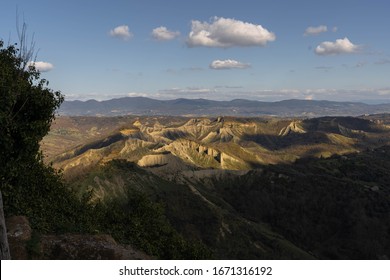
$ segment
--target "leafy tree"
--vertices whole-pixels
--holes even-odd
[[[32,164],[37,164],[42,160],[42,156],[39,150],[39,143],[44,136],[48,133],[51,123],[55,116],[55,111],[63,101],[63,97],[59,91],[55,92],[47,87],[48,83],[45,79],[40,79],[40,73],[32,66],[28,66],[27,58],[29,57],[15,45],[4,47],[4,42],[0,40],[0,126],[1,130],[0,139],[0,171],[1,187],[3,188],[7,185],[12,184],[13,179],[17,176],[22,176],[25,170],[29,168]]]
[[[88,203],[88,197],[79,198],[67,187],[59,173],[50,166],[45,165],[39,144],[43,137],[49,132],[50,126],[55,117],[55,113],[64,99],[60,92],[49,89],[47,80],[40,78],[40,73],[30,63],[33,53],[33,43],[27,48],[25,30],[25,25],[22,26],[19,45],[4,46],[4,42],[0,40],[0,189],[4,198],[4,211],[6,215],[24,215],[28,217],[34,229],[40,232],[93,232],[98,226],[95,218],[96,212],[93,206]]]
[[[55,112],[63,101],[63,97],[60,92],[49,89],[47,80],[40,78],[40,74],[34,66],[29,65],[29,61],[32,57],[33,50],[26,47],[25,26],[21,35],[19,44],[5,46],[4,42],[0,39],[0,185],[4,198],[4,206],[6,214],[23,214],[27,215],[29,211],[23,205],[33,204],[31,200],[39,197],[38,189],[42,187],[40,195],[45,194],[42,190],[50,184],[58,187],[59,178],[53,170],[43,164],[39,143],[48,132],[55,116]],[[46,186],[41,185],[46,182]],[[30,190],[38,191],[34,193]]]

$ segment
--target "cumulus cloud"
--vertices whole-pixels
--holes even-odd
[[[202,22],[195,20],[192,21],[191,31],[188,36],[187,45],[190,47],[218,47],[222,48],[256,46],[264,46],[269,42],[274,41],[276,38],[275,34],[262,27],[262,26],[233,19],[214,17],[211,23],[207,22]]]
[[[109,34],[113,37],[116,37],[124,40],[128,40],[132,38],[133,36],[133,34],[129,31],[129,27],[126,25],[120,25],[122,26],[118,26],[111,30]]]
[[[243,69],[250,68],[250,64],[246,63],[244,63],[234,60],[229,59],[227,60],[214,60],[209,66],[209,68],[216,70],[235,69]]]
[[[165,41],[172,40],[179,36],[180,36],[180,32],[176,31],[172,31],[163,26],[161,26],[152,30],[152,37],[157,40],[160,41]]]
[[[38,70],[40,72],[46,72],[51,71],[54,67],[54,65],[48,62],[38,61],[32,61],[28,63],[28,66],[34,66],[36,70]]]
[[[304,36],[308,36],[319,35],[321,33],[327,32],[328,30],[327,26],[323,25],[321,25],[317,27],[309,27],[305,30],[304,35]]]
[[[319,45],[316,47],[315,52],[317,55],[329,55],[348,54],[355,53],[359,51],[359,46],[352,43],[349,39],[345,37],[344,39],[338,39],[334,42],[327,41],[323,42]]]

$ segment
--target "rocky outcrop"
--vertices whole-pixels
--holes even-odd
[[[202,145],[194,141],[184,139],[180,139],[168,145],[164,146],[162,150],[168,151],[174,155],[182,160],[195,166],[207,168],[210,167],[216,168],[220,168],[220,152],[214,148]]]
[[[364,137],[366,133],[365,132],[361,130],[357,130],[345,127],[340,124],[338,124],[339,131],[341,135],[352,138],[360,138]]]
[[[158,144],[138,139],[127,139],[123,147],[119,152],[120,157],[125,158],[132,161],[132,160],[136,160],[141,158],[142,157],[144,153],[146,153],[155,148],[158,147]]]
[[[40,245],[41,249],[42,259],[73,260],[132,260],[151,259],[151,257],[141,252],[134,249],[130,246],[124,246],[119,244],[109,235],[89,235],[67,234],[62,235],[48,235],[42,236]]]
[[[190,163],[184,161],[180,158],[170,153],[164,153],[151,155],[147,155],[141,158],[137,163],[141,168],[146,168],[153,173],[159,176],[169,179],[177,173],[186,170],[194,168]]]
[[[225,153],[221,153],[220,161],[222,170],[223,169],[232,170],[246,170],[250,169],[250,166],[244,161],[238,158],[232,156]]]
[[[288,126],[284,128],[280,131],[279,136],[286,136],[290,134],[291,132],[298,133],[306,133],[306,132],[301,126],[299,122],[295,121],[292,121]]]
[[[29,259],[29,254],[27,248],[27,244],[31,237],[32,232],[30,224],[28,220],[25,216],[13,216],[6,219],[7,229],[7,234],[9,242],[11,257],[17,260]]]
[[[147,155],[143,157],[138,161],[138,165],[142,167],[149,167],[162,166],[170,164],[175,164],[177,160],[176,159],[172,154],[156,154],[154,155]]]
[[[32,230],[28,219],[24,216],[14,216],[6,219],[8,232],[7,232],[12,259],[19,260],[33,259],[62,260],[130,260],[153,259],[144,253],[134,249],[129,245],[123,245],[119,244],[109,235],[101,234],[97,235],[79,234],[45,235],[36,236],[32,239]]]

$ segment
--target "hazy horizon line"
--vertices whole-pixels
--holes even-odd
[[[373,105],[390,104],[390,100],[384,99],[373,99],[351,100],[342,100],[320,99],[294,98],[289,98],[273,100],[265,100],[245,98],[220,99],[215,99],[200,97],[160,97],[136,96],[117,96],[102,98],[74,98],[68,99],[65,94],[65,102],[71,102],[75,101],[84,102],[92,101],[101,102],[129,98],[142,98],[160,101],[171,101],[183,99],[186,100],[204,100],[218,102],[231,102],[237,100],[253,101],[257,102],[270,103],[274,103],[286,101],[297,100],[302,101],[325,102],[348,103],[362,103],[368,105]]]

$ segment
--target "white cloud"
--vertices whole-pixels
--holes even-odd
[[[142,92],[129,92],[124,96],[129,97],[149,97],[150,94]]]
[[[48,62],[39,61],[33,62],[35,61],[32,61],[28,63],[28,66],[34,66],[36,70],[38,70],[40,72],[46,72],[51,71],[54,67],[54,65]]]
[[[323,25],[321,25],[317,27],[309,27],[305,30],[304,35],[304,36],[308,36],[319,35],[321,33],[327,32],[328,30],[327,26]]]
[[[276,38],[275,34],[271,32],[259,25],[236,20],[235,19],[214,17],[211,23],[194,20],[192,22],[192,27],[188,37],[187,44],[190,47],[196,47],[200,46],[207,47],[220,47],[222,48],[250,46],[264,46],[269,42],[274,41]]]
[[[315,52],[317,55],[331,55],[346,54],[355,53],[359,51],[359,46],[352,43],[349,39],[345,37],[344,39],[338,39],[334,42],[327,41],[323,42],[319,45],[316,47]]]
[[[208,66],[212,69],[216,70],[233,69],[243,69],[250,68],[250,64],[244,63],[234,60],[229,59],[227,60],[215,60]]]
[[[172,40],[179,36],[180,36],[180,32],[176,31],[172,31],[163,26],[161,26],[152,30],[152,37],[157,40],[160,41],[165,41]]]
[[[133,36],[133,34],[129,31],[129,27],[126,25],[120,25],[122,26],[118,26],[111,30],[110,29],[110,34],[112,37],[116,37],[124,40],[128,40],[132,38]]]

